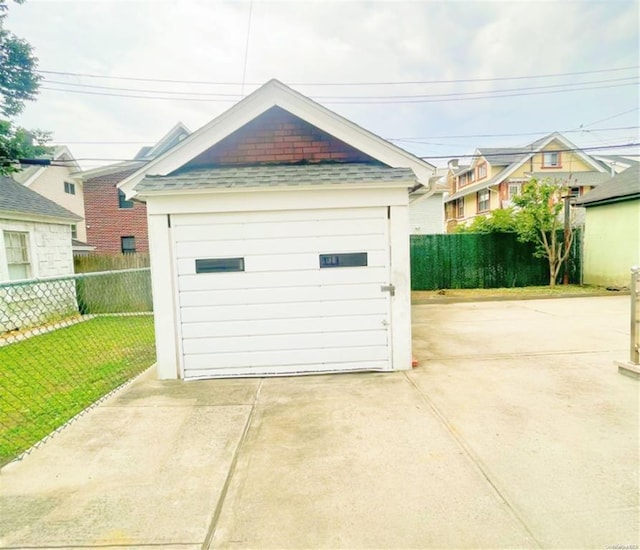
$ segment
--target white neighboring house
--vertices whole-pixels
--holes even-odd
[[[159,378],[197,378],[288,375],[308,373],[411,369],[411,348],[409,234],[409,190],[421,184],[428,188],[435,167],[318,104],[273,79],[245,99],[118,184],[127,195],[147,202],[158,372]]]
[[[82,219],[75,214],[8,177],[0,177],[0,333],[30,326],[77,311],[74,280],[61,281],[54,285],[44,282],[6,287],[1,287],[2,283],[32,279],[40,279],[74,274],[74,269],[71,236],[71,227]]]
[[[56,146],[50,158],[52,165],[37,165],[29,166],[14,174],[12,178],[30,189],[49,199],[78,216],[81,219],[72,225],[73,252],[77,254],[86,253],[94,249],[86,244],[87,238],[83,186],[82,180],[74,175],[81,169],[67,146]]]
[[[448,168],[437,168],[436,175],[430,178],[430,189],[422,185],[412,191],[410,195],[409,211],[410,221],[410,234],[414,235],[427,234],[441,234],[446,233],[444,200],[448,193],[449,188],[446,179]]]

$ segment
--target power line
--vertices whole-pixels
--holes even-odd
[[[583,147],[568,148],[555,150],[553,152],[572,152],[599,151],[613,149],[622,149],[640,146],[640,142],[629,142],[629,143]],[[70,163],[81,161],[97,161],[120,162],[129,162],[133,161],[146,162],[139,159],[96,158],[94,157],[88,157],[84,158],[78,158],[71,160],[65,160],[61,159],[54,161],[61,166],[66,166]],[[518,151],[503,153],[499,152],[493,154],[481,155],[488,159],[494,156],[498,156],[502,157],[509,156],[520,156],[526,153],[534,153],[541,152],[536,150],[528,150],[523,147]],[[440,159],[463,158],[472,158],[476,156],[475,154],[452,154],[444,156],[423,156],[418,158],[427,159]]]
[[[493,99],[537,95],[606,89],[629,86],[637,86],[640,82],[634,82],[599,86],[579,87],[570,89],[530,91],[515,93],[501,93],[497,95],[493,92],[477,92],[486,94],[472,97],[459,97],[463,94],[442,94],[438,96],[425,96],[419,99],[404,99],[328,100],[323,102],[327,104],[401,104],[428,103]],[[218,103],[236,103],[235,99],[200,98],[186,97],[170,97],[100,92],[95,92],[84,90],[73,90],[41,86],[40,89],[53,91],[89,95],[140,99]],[[450,95],[454,95],[457,97],[446,97]]]
[[[207,92],[178,91],[166,90],[157,90],[134,88],[129,88],[113,86],[105,86],[80,83],[67,82],[56,80],[45,79],[44,83],[74,87],[95,89],[100,90],[133,92],[146,93],[152,93],[178,95],[209,96],[216,97],[223,97],[235,101],[241,98],[241,94]]]
[[[391,85],[411,85],[444,84],[500,81],[563,77],[633,70],[640,69],[640,65],[632,66],[585,71],[531,75],[526,75],[470,79],[431,80],[423,81],[388,81],[366,82],[289,82],[293,86],[368,86]],[[189,80],[167,79],[134,77],[114,76],[60,71],[38,70],[38,73],[44,75],[48,74],[103,79],[148,82],[177,83],[185,84],[206,85],[239,86],[242,82]],[[245,83],[251,86],[259,86],[264,83]]]
[[[517,137],[539,135],[547,135],[556,132],[564,134],[568,133],[616,131],[638,129],[640,126],[626,126],[622,127],[594,128],[587,130],[576,129],[568,130],[560,130],[538,131],[515,133],[491,134],[475,134],[453,135],[429,136],[423,136],[399,138],[383,138],[389,141],[405,141],[410,142],[414,140],[435,139],[486,138],[499,137]],[[140,145],[152,143],[153,139],[134,141],[80,141],[56,139],[51,142],[52,144],[63,145]]]
[[[456,92],[440,94],[370,96],[313,96],[315,100],[368,100],[383,99],[388,100],[427,99],[445,97],[460,97],[493,94],[507,94],[513,92],[560,88],[565,88],[595,84],[619,82],[629,82],[629,84],[638,84],[637,76],[611,79],[596,80],[572,83],[556,84],[518,88],[497,89],[473,92]],[[69,83],[53,80],[45,80],[45,83],[83,88],[117,91],[158,94],[165,94],[189,96],[202,96],[223,97],[230,101],[240,99],[243,95],[206,92],[175,91],[144,89],[94,85],[79,83]]]
[[[584,127],[593,125],[602,122],[604,122],[623,115],[626,114],[640,110],[640,107],[635,107],[635,108],[624,111],[616,114],[590,123],[580,127]]]
[[[517,137],[539,135],[546,135],[554,132],[565,133],[575,133],[601,131],[616,131],[636,129],[640,128],[640,126],[629,126],[625,127],[597,128],[587,130],[585,129],[561,130],[542,131],[519,133],[489,134],[476,134],[454,135],[398,138],[385,138],[389,141],[396,141],[415,142],[420,143],[420,140],[431,139],[455,139],[478,138],[507,137]]]
[[[253,0],[250,0],[249,7],[248,21],[245,46],[245,51],[243,65],[242,81],[241,90],[241,95],[244,96],[245,85],[247,64],[248,60],[249,47],[250,33],[252,16]]]
[[[613,149],[622,149],[640,146],[640,142],[630,142],[630,143],[610,145],[593,146],[589,147],[558,149],[552,152],[572,152],[599,151]],[[485,158],[489,159],[495,156],[503,157],[508,156],[516,157],[525,154],[542,152],[537,150],[531,150],[529,151],[523,146],[520,151],[509,153],[498,153],[482,155]],[[418,157],[425,160],[434,159],[468,158],[473,158],[477,156],[476,154],[464,154],[460,155],[432,156],[424,156]]]

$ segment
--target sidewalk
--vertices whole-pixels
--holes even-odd
[[[619,375],[612,360],[626,358],[628,346],[628,296],[583,299],[424,305],[414,306],[414,347],[421,366],[408,373],[334,375],[285,378],[183,382],[155,380],[153,371],[84,416],[20,462],[7,465],[0,473],[0,548],[241,548],[359,548],[598,547],[638,543],[638,381]]]

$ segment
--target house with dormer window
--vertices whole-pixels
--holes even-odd
[[[455,159],[449,163],[448,182],[450,192],[445,201],[445,216],[448,233],[453,231],[458,224],[466,224],[479,215],[486,215],[495,210],[511,207],[513,196],[519,195],[523,184],[532,179],[552,178],[562,183],[569,188],[572,195],[578,197],[610,178],[610,170],[608,166],[582,151],[562,134],[555,132],[524,147],[498,148],[481,148],[477,149],[468,165],[460,165]]]
[[[74,175],[84,185],[84,203],[87,241],[97,254],[113,254],[143,252],[148,253],[148,238],[146,204],[128,200],[123,192],[117,187],[120,182],[178,144],[191,133],[182,123],[178,123],[163,137],[155,145],[142,147],[133,159],[80,172]]]

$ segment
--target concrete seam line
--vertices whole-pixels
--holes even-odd
[[[156,362],[134,376],[95,400],[73,416],[32,445],[5,464],[0,464],[0,473],[1,475],[3,467],[14,462],[18,462],[22,460],[27,456],[44,445],[58,434],[74,423],[86,414],[94,410],[100,405],[104,407],[109,407],[108,401],[115,397],[125,389],[131,385],[154,367]]]
[[[563,355],[579,355],[619,353],[627,350],[619,347],[618,349],[594,350],[579,350],[559,351],[549,350],[551,351],[500,353],[481,355],[477,354],[473,355],[445,355],[439,356],[427,357],[422,361],[450,361],[467,360],[471,359],[479,361],[484,361],[491,360],[530,357],[541,357]],[[623,331],[614,331],[621,333]]]
[[[460,447],[483,477],[488,483],[495,493],[506,505],[509,510],[515,518],[536,543],[539,548],[543,548],[543,545],[531,530],[513,503],[507,497],[505,491],[498,487],[497,483],[492,479],[487,468],[475,453],[454,430],[449,422],[444,415],[420,389],[416,383],[408,376],[407,372],[403,371],[405,377],[421,398],[428,406],[450,435]]]
[[[231,480],[234,474],[240,453],[243,447],[255,414],[257,404],[264,380],[265,379],[261,378],[247,419],[233,456],[226,478],[210,523],[207,532],[206,536],[201,547],[202,550],[208,550],[211,544],[216,531],[217,526],[231,482]]]

